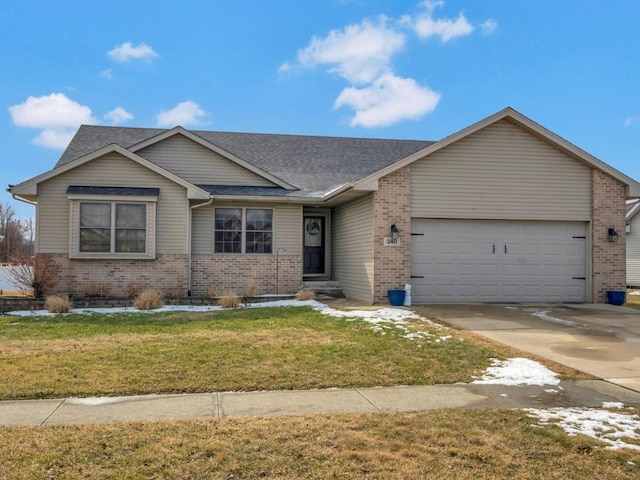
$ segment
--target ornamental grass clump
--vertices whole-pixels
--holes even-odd
[[[296,300],[302,301],[311,300],[316,297],[315,296],[315,292],[311,290],[304,288],[300,290],[299,290],[296,295]]]
[[[141,292],[136,298],[134,302],[135,307],[140,310],[150,310],[159,308],[163,306],[163,301],[161,295],[156,291],[152,289],[148,289]]]
[[[68,298],[64,298],[59,296],[54,295],[46,296],[45,306],[46,310],[50,313],[67,313],[72,309],[72,305]]]
[[[219,305],[224,308],[238,308],[241,304],[240,297],[236,294],[232,292],[229,292],[222,295],[219,299]]]

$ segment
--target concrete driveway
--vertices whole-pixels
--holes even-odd
[[[485,304],[451,305],[417,305],[416,310],[421,314],[476,333],[496,341],[549,359],[621,386],[640,392],[640,310],[601,304],[559,305],[489,305]]]

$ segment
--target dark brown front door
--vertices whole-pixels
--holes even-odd
[[[303,274],[325,274],[325,217],[320,217],[304,216],[304,222],[303,241],[304,259]]]

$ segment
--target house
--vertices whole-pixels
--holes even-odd
[[[640,287],[640,215],[637,214],[640,212],[640,201],[636,200],[627,202],[626,223],[626,230],[627,250],[626,254],[627,278],[626,282],[628,286],[636,287]]]
[[[414,302],[604,302],[607,290],[623,288],[626,284],[625,245],[625,199],[640,196],[640,184],[512,109],[507,108],[438,142],[193,131],[178,127],[167,129],[82,126],[53,169],[8,189],[15,198],[36,204],[37,252],[52,254],[61,267],[59,291],[82,294],[93,288],[120,296],[151,286],[168,295],[205,295],[211,291],[242,293],[252,277],[257,283],[258,293],[295,292],[304,280],[319,279],[338,281],[347,297],[366,303],[387,303],[387,291],[412,283]],[[609,229],[617,231],[617,242],[610,241]]]

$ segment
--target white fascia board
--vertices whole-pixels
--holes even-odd
[[[209,199],[209,194],[205,191],[170,172],[116,144],[111,144],[47,172],[39,175],[11,188],[10,193],[18,195],[37,195],[37,185],[42,182],[62,174],[84,164],[110,153],[117,153],[182,186],[187,190],[187,197],[190,199]]]
[[[206,148],[217,153],[231,161],[267,180],[285,189],[295,189],[296,187],[250,163],[220,147],[210,142],[204,138],[180,126],[177,126],[173,128],[135,145],[129,148],[129,151],[136,152],[149,146],[171,137],[175,135],[180,134]]]
[[[640,202],[638,202],[627,212],[626,216],[626,220],[629,221],[640,211]]]
[[[509,118],[519,123],[576,157],[593,167],[606,173],[629,186],[629,198],[640,196],[640,183],[625,175],[609,165],[533,121],[510,107],[508,107],[439,141],[358,181],[354,185],[354,189],[365,189],[371,182],[429,155],[466,137],[502,119]]]

